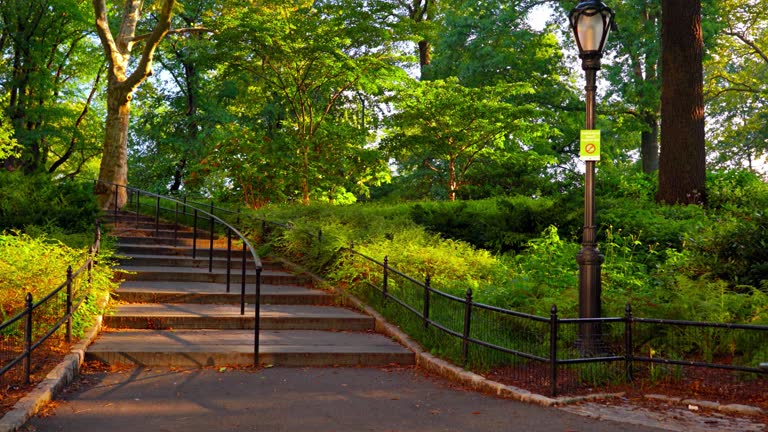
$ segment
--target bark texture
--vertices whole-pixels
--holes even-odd
[[[702,64],[703,42],[701,23],[701,0],[662,0],[662,70],[661,147],[659,166],[659,185],[657,201],[672,204],[700,204],[706,201],[705,181],[706,167],[703,90],[703,69]]]

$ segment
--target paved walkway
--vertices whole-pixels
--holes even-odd
[[[589,418],[556,409],[495,398],[452,386],[445,380],[424,375],[412,367],[390,369],[368,368],[275,368],[252,371],[205,369],[172,370],[166,369],[134,369],[113,373],[89,372],[65,393],[49,415],[32,419],[25,427],[24,431],[97,431],[101,432],[232,431],[301,431],[324,432],[336,431],[427,432],[435,431],[480,432],[498,431],[555,432],[652,432],[660,429]]]

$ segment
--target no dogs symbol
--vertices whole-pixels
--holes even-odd
[[[600,161],[600,140],[601,142],[600,130],[582,130],[580,138],[580,159],[584,161]]]

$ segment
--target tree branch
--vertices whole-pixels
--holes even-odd
[[[106,4],[105,0],[93,0],[92,3],[93,4],[96,21],[95,21],[98,36],[101,40],[103,48],[111,66],[118,63],[117,55],[118,51],[116,43],[111,32],[106,14]]]
[[[758,54],[768,65],[768,56],[757,46],[755,42],[746,37],[743,33],[732,31],[728,31],[724,34],[736,37],[740,40],[745,44],[754,50],[756,54]]]
[[[215,31],[207,28],[197,27],[192,28],[185,28],[168,30],[166,35],[178,34],[195,33],[203,33],[208,32],[212,33]],[[142,41],[149,38],[153,33],[148,33],[138,36],[134,36],[131,40],[131,42],[135,42]]]
[[[125,81],[123,85],[132,90],[151,74],[151,64],[154,52],[162,39],[170,29],[172,12],[176,0],[164,0],[163,6],[160,13],[157,24],[153,31],[146,39],[146,43],[141,58],[137,67]]]
[[[102,65],[98,71],[91,90],[84,105],[83,109],[75,122],[73,134],[68,147],[64,154],[55,162],[51,166],[48,171],[50,174],[54,173],[56,169],[66,162],[74,152],[77,142],[77,136],[76,132],[89,110],[93,98],[100,82],[102,74],[106,68],[106,65]],[[75,173],[79,172],[82,166],[82,164],[78,168]]]

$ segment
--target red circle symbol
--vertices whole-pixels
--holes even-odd
[[[595,144],[590,143],[585,145],[585,152],[589,154],[591,154],[595,153],[596,149],[596,148]]]

